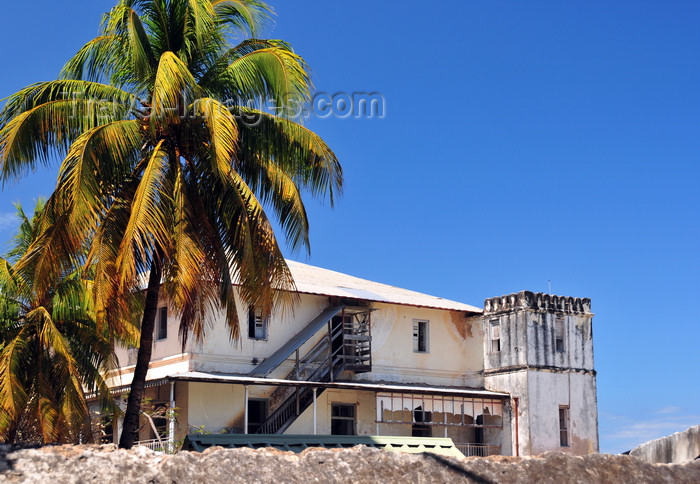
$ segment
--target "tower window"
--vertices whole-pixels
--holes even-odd
[[[413,321],[413,348],[414,352],[424,353],[428,353],[428,321]]]
[[[555,336],[555,351],[562,354],[565,350],[564,333],[564,318],[555,318],[555,326],[554,330]]]
[[[569,447],[569,406],[559,406],[559,420],[560,442],[561,447]]]
[[[167,339],[167,307],[161,307],[158,311],[157,317],[156,338],[157,341]]]
[[[490,352],[496,353],[501,351],[501,328],[499,320],[492,320],[490,324]]]
[[[263,318],[262,313],[262,308],[250,308],[249,313],[249,327],[248,334],[249,338],[259,340],[266,340],[268,335],[268,323],[267,318]]]

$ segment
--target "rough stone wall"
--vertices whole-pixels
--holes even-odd
[[[630,454],[647,462],[654,463],[680,463],[696,459],[700,459],[700,425],[696,425],[682,432],[675,433],[669,436],[650,441],[643,444],[630,451]]]
[[[550,453],[528,458],[500,457],[455,459],[426,454],[400,454],[360,446],[350,449],[308,449],[299,454],[269,450],[213,448],[201,453],[182,452],[173,456],[158,455],[142,447],[129,451],[117,450],[110,446],[59,446],[17,451],[9,446],[0,446],[0,482],[50,483],[54,484],[95,482],[104,483],[207,483],[230,482],[263,483],[325,482],[342,483],[368,482],[473,483],[534,483],[543,484],[567,482],[585,483],[700,483],[700,460],[682,464],[650,464],[631,456],[594,454],[581,457],[558,453]]]

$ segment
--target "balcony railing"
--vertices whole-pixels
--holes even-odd
[[[477,444],[471,443],[455,443],[455,446],[467,457],[475,456],[478,457],[485,457],[495,455],[500,455],[500,446],[496,445]]]
[[[152,440],[146,440],[138,441],[133,445],[137,446],[141,446],[157,452],[171,453],[170,448],[170,442],[167,440],[158,441],[156,438]]]

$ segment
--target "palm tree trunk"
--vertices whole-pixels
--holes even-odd
[[[158,305],[159,290],[162,271],[160,263],[155,254],[152,262],[140,331],[140,340],[133,380],[131,386],[124,418],[122,431],[118,447],[128,449],[132,447],[137,438],[139,427],[139,419],[141,403],[143,397],[148,367],[151,359],[153,336]]]

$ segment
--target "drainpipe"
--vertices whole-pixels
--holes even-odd
[[[515,456],[519,456],[519,415],[518,417],[519,409],[518,411],[519,397],[514,397],[514,404],[513,408],[515,419]]]

